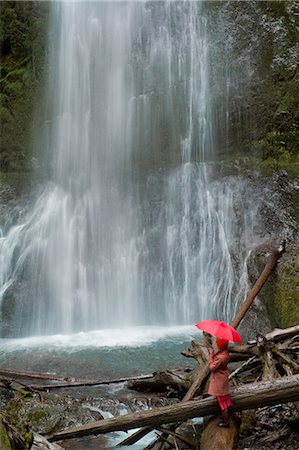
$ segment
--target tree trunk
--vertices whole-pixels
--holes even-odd
[[[239,425],[235,417],[231,416],[229,420],[229,428],[218,428],[219,419],[216,417],[212,417],[205,426],[201,437],[200,450],[226,450],[235,448],[238,439],[239,429]],[[217,432],[214,431],[217,430]]]
[[[258,294],[270,275],[275,266],[277,261],[282,254],[285,250],[285,240],[279,248],[274,250],[270,256],[264,269],[260,276],[246,298],[234,319],[230,324],[230,325],[235,328],[239,325],[252,303],[255,298]]]
[[[270,340],[279,341],[298,335],[299,331],[299,325],[298,325],[283,329],[276,328],[269,333],[265,334],[266,339]]]
[[[57,381],[58,383],[46,385],[28,386],[37,390],[45,390],[58,388],[71,387],[102,385],[110,384],[121,383],[128,381],[143,380],[152,378],[152,374],[145,375],[141,375],[137,377],[126,377],[110,380],[86,380],[78,378],[70,377],[62,377],[51,375],[28,372],[19,371],[0,368],[0,375],[9,376],[11,382],[18,378],[29,378],[43,380]]]
[[[128,430],[133,428],[146,426],[155,427],[166,423],[181,422],[194,417],[200,417],[209,415],[219,413],[219,407],[215,398],[205,398],[205,399],[181,402],[181,403],[156,409],[151,411],[138,412],[119,417],[111,418],[85,425],[68,429],[51,436],[49,442],[89,435],[95,435],[120,430]],[[285,377],[281,379],[268,382],[262,382],[254,383],[242,386],[233,390],[231,395],[233,406],[231,411],[237,411],[292,401],[299,401],[299,374],[291,377]]]

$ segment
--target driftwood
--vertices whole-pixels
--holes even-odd
[[[285,240],[277,249],[273,250],[263,271],[253,287],[244,301],[235,317],[230,324],[232,327],[236,328],[240,323],[253,302],[255,298],[267,280],[275,266],[277,261],[280,257],[285,251]],[[201,385],[206,376],[208,376],[210,371],[208,365],[204,371],[203,370],[203,375],[196,380],[194,382],[187,393],[183,400],[188,400],[192,398],[196,393]]]
[[[299,366],[297,361],[298,351],[297,342],[299,338],[298,327],[291,327],[285,330],[276,330],[265,335],[273,340],[268,339],[264,336],[260,335],[248,345],[232,346],[229,351],[235,350],[237,356],[240,354],[249,358],[240,366],[230,374],[229,378],[236,384],[240,382],[237,377],[246,375],[248,371],[250,378],[266,380],[272,380],[284,375],[289,376],[299,373]],[[210,420],[207,431],[205,425],[201,440],[201,448],[221,448],[230,449],[237,438],[237,426],[231,426],[229,432],[225,432],[217,427],[218,419],[216,420]],[[193,358],[197,359],[196,351],[202,352],[200,343],[193,342],[191,353]]]
[[[63,377],[55,376],[44,374],[36,373],[5,369],[0,368],[0,375],[5,375],[5,378],[11,382],[13,381],[17,382],[15,378],[27,378],[31,379],[48,380],[56,383],[44,385],[23,385],[29,388],[33,389],[37,391],[41,391],[59,388],[65,388],[78,387],[114,384],[122,383],[127,382],[143,380],[152,378],[152,374],[145,375],[141,375],[137,377],[125,377],[116,379],[108,380],[86,380],[78,378],[70,377]],[[19,384],[23,384],[21,383],[18,381]]]
[[[229,347],[230,357],[231,355],[230,362],[235,362],[245,360],[244,364],[237,369],[235,374],[236,374],[255,365],[260,363],[266,348],[274,352],[283,359],[285,363],[290,365],[296,372],[297,368],[297,364],[292,358],[296,359],[296,356],[299,352],[299,348],[298,344],[299,340],[299,326],[295,326],[284,329],[276,329],[264,336],[258,335],[257,339],[250,341],[250,344],[232,345]],[[197,360],[197,352],[201,352],[202,344],[197,341],[192,341],[192,348],[182,351],[181,354],[190,358],[193,358]],[[289,353],[292,357],[287,357]]]
[[[34,435],[33,447],[31,447],[35,449],[50,450],[64,450],[63,448],[56,443],[54,444],[52,444],[41,435],[37,433],[32,434]],[[0,446],[1,450],[3,449]]]
[[[33,441],[33,434],[29,431],[25,432],[21,434],[19,430],[13,425],[10,422],[5,416],[5,414],[0,414],[0,427],[1,437],[0,442],[1,446],[1,450],[22,449],[30,449],[32,445]]]
[[[278,248],[273,249],[261,274],[244,301],[230,324],[232,327],[237,328],[241,322],[258,294],[272,272],[279,258],[285,251],[285,240]],[[209,430],[206,432],[205,428],[201,438],[201,448],[223,448],[227,450],[234,448],[234,442],[237,440],[238,432],[236,427],[227,434],[220,433],[216,423],[213,421],[209,426]],[[259,349],[259,355],[264,354],[263,365],[264,369],[263,378],[264,380],[269,379],[276,375],[276,369],[273,363],[271,351],[265,345]],[[219,436],[222,436],[222,445],[217,440]],[[224,436],[227,438],[223,440]],[[234,382],[236,380],[232,378]]]
[[[158,408],[152,411],[139,412],[117,417],[106,419],[89,424],[73,428],[54,434],[47,439],[51,442],[90,435],[95,435],[120,430],[124,431],[135,428],[147,426],[156,427],[166,423],[181,422],[194,417],[202,417],[220,412],[217,401],[213,398],[204,398],[204,399],[178,403],[178,404]],[[244,409],[250,409],[262,406],[293,401],[299,401],[299,375],[290,376],[268,382],[261,382],[249,384],[234,389],[231,395],[233,404],[232,411],[240,411]]]
[[[179,423],[191,417],[208,415],[219,411],[219,407],[216,401],[210,398],[189,402],[198,392],[207,379],[209,372],[206,349],[202,348],[195,358],[199,364],[195,371],[196,377],[188,380],[190,386],[181,403],[173,406],[160,408],[156,411],[143,412],[135,413],[137,422],[131,423],[135,420],[132,414],[124,416],[106,420],[68,430],[51,437],[51,440],[68,439],[72,437],[103,433],[119,429],[124,430],[141,426],[147,427],[138,431],[139,436],[144,435],[153,428],[158,428],[161,424],[174,423],[171,428],[163,428],[162,435],[159,439],[163,443],[171,435],[175,440],[178,436],[175,430]],[[287,384],[294,379],[294,375],[282,380],[276,380],[272,381],[272,377],[279,376],[279,370],[288,375],[296,373],[298,364],[294,359],[294,350],[284,344],[273,347],[273,342],[269,343],[266,339],[258,339],[250,345],[238,346],[232,355],[232,360],[242,360],[247,357],[251,359],[250,364],[244,364],[242,368],[231,377],[234,381],[236,376],[248,369],[255,369],[261,359],[263,363],[263,380],[270,379],[271,385],[264,395],[259,395],[259,390],[266,386],[264,381],[251,385],[245,385],[232,395],[235,410],[248,409],[275,403],[293,400],[298,397],[298,388],[292,391],[291,399],[280,386]],[[236,328],[243,318],[253,301],[272,271],[278,259],[284,251],[284,244],[273,251],[261,275],[245,300],[237,314],[230,324]],[[45,376],[38,376],[32,378],[48,379],[61,382],[61,387],[68,387],[93,385],[127,381],[128,379],[101,382],[90,380]],[[137,436],[131,437],[127,439],[132,443],[137,441]],[[184,382],[178,381],[185,390],[189,386]],[[254,385],[255,392],[250,394],[247,390]],[[171,413],[167,417],[167,408],[175,408]],[[294,334],[286,334],[286,338],[294,339]],[[278,397],[270,393],[271,389],[275,389]],[[192,409],[198,402],[196,414]],[[19,372],[17,376],[26,376],[26,373]],[[52,385],[40,387],[41,388],[52,388]],[[273,335],[273,341],[277,339],[277,335]],[[173,446],[177,448],[176,439]],[[247,395],[241,389],[246,389]],[[58,387],[53,384],[53,388]],[[121,428],[112,428],[116,426]],[[290,354],[286,355],[289,350]]]
[[[263,271],[253,287],[246,298],[234,319],[232,321],[230,325],[235,328],[239,325],[255,298],[258,294],[267,280],[275,266],[278,260],[285,251],[285,241],[283,241],[281,245],[276,249],[274,249],[269,257],[266,265]]]
[[[239,433],[239,425],[237,420],[232,414],[229,420],[229,428],[218,428],[219,418],[215,417],[210,418],[204,429],[201,437],[201,441],[200,450],[223,450],[232,449],[236,446]],[[218,431],[215,433],[215,429]]]
[[[0,368],[0,374],[7,376],[14,377],[19,377],[32,378],[48,380],[59,381],[63,381],[70,382],[72,381],[77,382],[81,382],[86,381],[76,378],[62,377],[54,376],[46,374],[40,374],[31,372],[27,372],[15,370],[6,369]]]
[[[271,340],[275,342],[277,341],[281,341],[285,339],[292,338],[297,335],[299,334],[299,325],[298,325],[283,329],[275,328],[274,330],[269,333],[268,333],[264,336],[269,340]]]
[[[244,317],[246,313],[268,278],[275,266],[278,259],[285,251],[285,240],[281,245],[273,250],[262,273],[244,301],[235,317],[230,325],[236,328]],[[196,371],[196,376],[187,392],[181,402],[185,402],[193,398],[204,384],[209,376],[210,370],[207,361],[207,355],[203,347],[200,343],[194,356],[199,364],[199,367]],[[159,444],[153,449],[160,448]],[[288,371],[288,375],[293,372]]]
[[[36,389],[21,382],[14,380],[9,379],[5,377],[6,378],[1,377],[3,378],[0,378],[0,388],[4,388],[5,389],[14,391],[25,396],[31,395],[33,393],[37,393],[41,401],[41,396],[39,392],[36,391]],[[14,385],[18,384],[20,387]]]
[[[134,444],[144,437],[146,435],[154,429],[151,427],[142,427],[136,432],[132,435],[128,437],[124,440],[120,442],[117,446],[133,445]]]
[[[179,370],[167,370],[154,372],[153,376],[141,379],[135,379],[128,382],[128,388],[133,389],[139,391],[144,391],[167,390],[172,387],[175,391],[180,392],[181,390],[185,391],[189,388],[190,384],[190,369],[183,370]]]
[[[175,439],[177,439],[185,444],[189,445],[188,446],[188,449],[192,449],[197,447],[197,443],[193,441],[192,441],[179,433],[176,433],[171,430],[164,427],[157,427],[156,429],[161,432],[163,433],[161,434],[169,435]]]

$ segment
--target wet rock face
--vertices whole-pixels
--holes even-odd
[[[2,410],[6,407],[9,402],[14,396],[14,394],[9,390],[2,388],[0,388],[0,410]]]
[[[268,312],[263,302],[258,298],[256,298],[250,308],[247,312],[245,317],[240,324],[238,328],[238,331],[242,337],[244,343],[253,339],[259,334],[264,335],[271,331],[272,328],[271,321],[268,316]]]
[[[241,186],[238,195],[245,203],[247,198],[259,205],[256,213],[258,218],[253,233],[255,240],[252,244],[250,257],[247,262],[249,285],[253,286],[262,272],[275,245],[276,249],[285,238],[286,242],[286,251],[279,260],[274,271],[264,286],[240,325],[239,329],[244,339],[250,339],[258,333],[264,334],[270,331],[274,326],[283,328],[297,324],[299,320],[298,300],[299,294],[299,281],[298,210],[297,206],[298,190],[298,178],[291,178],[286,170],[275,170],[271,176],[264,175],[260,172],[245,170],[237,166],[236,161],[230,169],[240,171],[240,179],[246,182],[246,191],[240,197]]]
[[[9,223],[13,223],[17,218],[18,214],[18,210],[20,210],[20,206],[22,202],[20,197],[14,188],[10,183],[6,182],[1,182],[1,178],[0,181],[0,227],[8,227]]]
[[[261,227],[260,236],[265,240],[269,239],[271,240],[275,239],[279,241],[286,239],[290,241],[295,240],[298,232],[295,214],[293,206],[293,199],[298,190],[297,184],[297,180],[292,180],[288,175],[287,171],[283,170],[273,171],[272,177],[266,177],[257,172],[245,173],[245,178],[247,174],[252,181],[254,191],[259,192],[260,200],[260,205],[258,213],[261,220]]]
[[[209,18],[214,25],[211,40],[211,57],[212,96],[215,92],[216,125],[218,130],[218,139],[221,144],[220,151],[251,156],[253,154],[263,159],[274,159],[286,162],[291,159],[298,160],[299,134],[298,123],[299,99],[299,84],[298,65],[299,55],[298,32],[298,15],[299,7],[298,2],[282,1],[275,2],[251,1],[207,2]],[[222,62],[223,72],[219,74],[213,64],[215,60]],[[229,119],[225,121],[225,113]]]
[[[257,322],[252,326],[260,328],[259,332],[263,333],[266,323],[269,323],[265,331],[269,331],[274,327],[284,328],[295,325],[299,323],[299,312],[298,308],[299,288],[299,246],[297,242],[288,240],[286,246],[286,251],[278,261],[275,269],[260,292],[258,301],[261,303],[261,310],[257,315]],[[252,252],[248,265],[250,278],[254,284],[265,265],[269,254],[269,250],[266,245]],[[258,308],[258,304],[256,301],[253,309]],[[251,313],[245,321],[249,320]]]

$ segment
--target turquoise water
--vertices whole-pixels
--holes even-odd
[[[0,339],[0,367],[10,369],[43,373],[60,376],[73,377],[103,381],[151,373],[156,370],[167,368],[172,368],[193,365],[191,360],[181,356],[180,352],[188,347],[192,339],[200,336],[194,326],[184,326],[180,327],[142,327],[118,329],[99,330],[71,335],[40,336],[16,339]]]
[[[180,352],[190,346],[191,340],[199,338],[200,334],[193,325],[180,327],[142,327],[118,329],[99,330],[71,335],[38,336],[29,338],[0,340],[0,368],[45,373],[51,375],[73,377],[103,381],[152,373],[155,370],[194,366],[194,361],[183,357]],[[130,430],[129,433],[117,432],[99,436],[74,439],[60,443],[65,450],[84,450],[115,449],[117,444],[137,430]],[[124,382],[114,385],[70,389],[67,393],[71,395],[93,398],[99,397],[115,399],[121,414],[130,413],[122,399],[126,398]],[[116,447],[121,449],[139,450],[143,449],[156,437],[153,431],[136,444],[132,446]],[[105,416],[111,416],[110,412],[104,411]],[[30,380],[33,385],[37,380]],[[51,382],[43,381],[45,385]],[[133,395],[138,397],[138,392]]]

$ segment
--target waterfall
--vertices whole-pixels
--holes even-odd
[[[35,203],[23,222],[11,227],[0,239],[0,290],[2,321],[8,316],[13,331],[7,330],[7,334],[24,335],[64,333],[121,326],[191,324],[203,318],[214,317],[229,320],[246,291],[246,247],[254,227],[255,210],[239,204],[236,212],[236,192],[242,191],[242,183],[237,180],[218,181],[209,160],[215,149],[210,79],[209,30],[202,3],[190,1],[169,2],[67,2],[53,3],[51,73],[46,87],[51,113],[44,144],[49,175]]]

